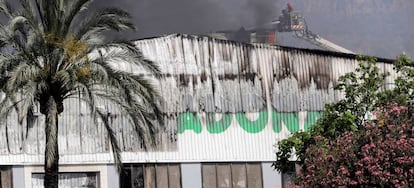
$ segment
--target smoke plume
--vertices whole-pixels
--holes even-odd
[[[137,37],[144,37],[164,34],[169,33],[204,33],[222,30],[235,30],[241,27],[250,27],[267,22],[278,15],[279,11],[276,7],[277,0],[187,0],[175,0],[171,1],[161,0],[120,0],[116,1],[108,0],[98,0],[96,5],[114,5],[126,9],[133,15],[135,24],[138,28]]]
[[[259,27],[278,17],[288,1],[293,2],[294,10],[302,12],[311,31],[332,42],[358,53],[389,58],[394,58],[403,52],[414,58],[414,25],[411,20],[414,15],[414,0],[287,0],[115,0],[95,0],[91,5],[90,10],[111,6],[116,6],[126,10],[132,14],[134,22],[138,30],[127,34],[130,39],[156,36],[173,33],[200,34],[226,30],[237,30],[242,27],[249,28]],[[289,33],[280,33],[276,36],[278,41],[291,41],[282,37],[290,35]],[[13,0],[8,1],[14,4],[19,1]],[[293,46],[296,44],[287,44]]]
[[[295,10],[302,12],[310,29],[315,33],[335,43],[358,53],[390,58],[394,58],[405,51],[409,56],[414,57],[414,34],[411,19],[414,15],[414,1],[410,0],[296,0],[116,0],[95,0],[94,7],[107,6],[117,6],[127,10],[133,15],[138,31],[129,34],[130,38],[137,38],[155,36],[172,33],[180,33],[197,34],[223,30],[236,30],[241,27],[250,28],[265,24],[278,17],[288,1],[292,2]],[[278,40],[283,40],[284,33],[277,36]]]

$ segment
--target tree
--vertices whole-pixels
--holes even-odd
[[[390,104],[375,111],[376,120],[366,123],[363,130],[355,131],[348,131],[342,134],[335,139],[329,140],[321,136],[315,136],[316,143],[307,148],[306,153],[307,158],[304,162],[306,168],[305,173],[298,175],[297,180],[299,185],[306,185],[310,187],[414,187],[414,131],[413,127],[414,121],[412,117],[413,113],[409,111],[407,106],[399,106],[395,104]]]
[[[279,171],[284,172],[292,170],[289,160],[294,154],[298,157],[298,162],[302,167],[302,171],[303,175],[312,175],[308,168],[310,163],[305,162],[313,159],[316,155],[308,151],[312,148],[323,148],[334,149],[328,147],[327,143],[336,140],[341,137],[350,132],[355,132],[359,134],[364,134],[369,124],[372,123],[369,117],[373,115],[371,113],[390,104],[396,104],[402,106],[407,106],[411,113],[412,112],[414,85],[414,71],[410,66],[411,62],[407,57],[403,55],[394,63],[394,69],[399,75],[395,81],[395,85],[393,89],[384,90],[385,80],[389,73],[380,73],[379,69],[376,65],[376,59],[369,57],[359,57],[361,62],[355,72],[348,73],[340,77],[335,89],[344,92],[344,98],[336,103],[332,104],[326,105],[324,114],[318,121],[308,132],[301,132],[295,133],[289,138],[283,140],[278,143],[277,159],[273,165]]]
[[[35,104],[40,105],[40,111],[45,117],[46,146],[45,151],[45,187],[58,187],[58,164],[59,160],[58,141],[58,115],[64,111],[63,102],[70,97],[78,97],[90,107],[91,113],[96,123],[100,118],[107,131],[113,153],[114,160],[119,170],[121,162],[120,150],[105,113],[97,108],[97,100],[106,100],[114,104],[123,113],[128,116],[144,146],[154,143],[154,135],[162,119],[159,107],[161,100],[159,94],[146,75],[135,75],[129,72],[116,69],[116,63],[127,62],[155,76],[159,75],[160,71],[154,62],[145,59],[139,49],[131,42],[121,39],[108,39],[103,36],[109,32],[117,32],[134,29],[130,15],[125,11],[115,8],[106,8],[92,13],[86,12],[91,0],[19,0],[21,6],[17,9],[13,8],[8,2],[0,0],[0,11],[8,20],[7,24],[0,24],[0,87],[5,96],[0,105],[0,120],[4,120],[7,115],[14,110],[18,112],[18,122],[22,123],[26,117],[31,116]]]

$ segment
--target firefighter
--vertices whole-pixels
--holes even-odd
[[[291,31],[291,12],[293,11],[293,7],[292,3],[289,2],[287,5],[287,8],[286,8],[282,10],[282,14],[283,15],[279,16],[280,25],[279,23],[279,28],[278,30],[282,32],[287,32]]]
[[[291,13],[293,10],[293,4],[290,2],[287,3],[288,12]]]

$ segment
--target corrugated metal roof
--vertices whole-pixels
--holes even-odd
[[[204,36],[170,35],[162,37],[140,40],[136,42],[147,58],[159,63],[163,73],[160,80],[154,80],[159,87],[165,102],[164,106],[166,131],[158,135],[160,146],[151,152],[143,152],[140,143],[126,119],[109,104],[101,104],[112,113],[113,126],[120,144],[124,151],[123,158],[125,162],[143,162],[172,161],[176,162],[205,161],[274,161],[274,144],[279,140],[288,136],[290,132],[305,129],[318,117],[326,104],[339,99],[341,94],[331,89],[340,75],[354,70],[358,63],[354,55],[322,51],[291,48],[261,44],[248,44],[214,39]],[[111,160],[107,138],[102,125],[93,125],[86,106],[76,99],[71,99],[65,102],[65,110],[59,118],[59,145],[61,156],[60,162],[68,164],[79,163],[105,163]],[[15,115],[11,115],[0,127],[0,163],[9,164],[43,164],[42,156],[44,149],[44,117],[37,116],[34,126],[30,127],[17,125]],[[392,71],[391,60],[379,59],[383,71]],[[136,70],[124,63],[121,68],[140,74],[142,70]]]

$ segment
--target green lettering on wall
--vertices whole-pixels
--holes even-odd
[[[272,123],[273,131],[276,133],[280,133],[282,129],[282,124],[279,117],[279,113],[274,111],[272,111]]]
[[[274,112],[273,110],[272,115],[272,123],[273,131],[277,133],[280,133],[282,129],[282,121],[287,127],[287,128],[291,133],[299,131],[299,123],[298,112],[292,112],[286,113]]]
[[[299,112],[294,112],[284,113],[280,112],[272,111],[272,127],[274,132],[279,134],[282,130],[282,125],[286,126],[289,131],[293,133],[299,131],[300,127],[299,116]],[[258,113],[258,118],[252,121],[246,117],[246,113],[236,113],[235,116],[237,120],[239,126],[245,131],[249,133],[258,133],[264,130],[268,123],[268,111],[263,111]],[[233,114],[229,113],[223,113],[220,119],[216,121],[216,113],[206,113],[206,128],[209,133],[214,134],[219,134],[225,132],[231,125],[233,118]],[[191,130],[198,134],[202,132],[202,126],[199,115],[195,113],[184,113],[179,116],[178,127],[178,133],[181,134],[187,130]],[[317,112],[307,112],[306,118],[304,124],[304,131],[308,131],[312,125],[314,125],[319,117],[322,116],[323,112]]]
[[[216,134],[221,133],[228,129],[231,123],[233,116],[232,118],[232,114],[227,114],[223,113],[220,120],[218,121],[217,122],[215,118],[216,114],[214,113],[207,113],[206,122],[206,126],[209,133],[211,133]]]
[[[178,133],[182,133],[186,130],[192,130],[196,133],[201,133],[202,131],[202,126],[199,118],[197,114],[189,113],[184,113],[180,115],[178,127]]]
[[[304,127],[305,131],[308,131],[312,125],[314,125],[317,121],[317,120],[322,114],[322,112],[307,112],[307,115]]]
[[[268,112],[266,111],[262,111],[264,112],[259,112],[259,116],[256,120],[252,121],[251,121],[247,118],[245,113],[238,113],[236,114],[236,118],[239,124],[246,132],[251,133],[257,133],[263,130],[266,126],[268,122]]]

